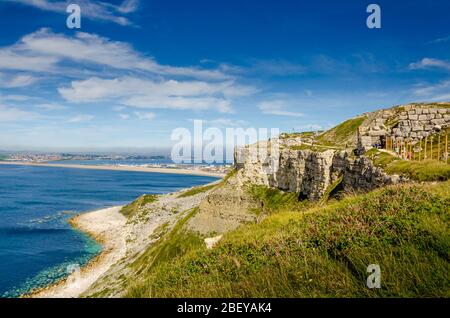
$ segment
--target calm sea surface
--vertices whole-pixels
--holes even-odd
[[[141,194],[162,194],[193,186],[209,183],[217,179],[209,177],[167,174],[92,170],[39,167],[14,166],[0,166],[0,297],[15,297],[34,288],[47,285],[67,275],[67,268],[75,264],[83,265],[100,252],[101,248],[97,243],[85,235],[73,229],[68,225],[67,220],[77,213],[128,203]]]

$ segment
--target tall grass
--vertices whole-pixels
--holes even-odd
[[[450,297],[450,229],[450,181],[439,184],[406,185],[386,187],[367,194],[347,198],[323,207],[314,207],[302,213],[285,211],[272,214],[259,224],[247,225],[226,235],[215,249],[207,251],[201,244],[176,257],[171,257],[146,271],[128,290],[127,296],[132,297]],[[370,289],[366,288],[367,268],[368,264],[379,264],[381,268],[381,289]],[[274,199],[267,198],[268,207],[286,203],[289,207],[291,200],[279,201],[279,194],[273,193]]]
[[[403,175],[415,181],[423,182],[428,181],[445,181],[450,179],[450,165],[436,160],[410,161],[403,160],[387,153],[379,151],[375,149],[371,149],[365,154],[373,161],[375,165],[384,169],[388,174],[394,174]]]
[[[367,117],[358,117],[356,118],[350,119],[327,131],[316,138],[316,142],[319,144],[330,146],[344,147],[346,143],[350,141],[356,134],[358,129]]]

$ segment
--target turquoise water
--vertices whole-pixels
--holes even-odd
[[[101,251],[101,247],[94,241],[82,233],[71,228],[67,222],[72,216],[84,211],[90,211],[107,207],[126,204],[142,194],[159,194],[171,192],[184,188],[208,183],[217,179],[211,177],[150,173],[94,170],[21,166],[0,166],[0,297],[16,297],[32,289],[45,286],[67,275],[67,267],[75,264],[82,266]]]

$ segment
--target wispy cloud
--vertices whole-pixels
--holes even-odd
[[[259,109],[261,110],[263,114],[270,115],[282,116],[299,117],[303,117],[304,115],[303,113],[290,111],[285,109],[287,103],[285,101],[281,100],[274,100],[272,101],[265,101],[258,104]]]
[[[449,71],[450,71],[450,63],[449,61],[431,58],[423,58],[423,59],[415,63],[410,63],[409,68],[413,70],[422,69],[433,69],[431,68],[443,69]]]
[[[139,6],[139,0],[125,0],[119,5],[114,5],[106,2],[86,0],[79,0],[75,2],[80,6],[81,10],[82,16],[92,20],[96,20],[110,22],[125,26],[127,25],[131,25],[132,23],[128,17],[123,16],[135,12]],[[62,14],[66,14],[66,9],[69,4],[73,3],[73,1],[60,1],[38,0],[3,0],[1,1],[31,6],[44,11],[48,11]]]
[[[143,120],[152,120],[156,117],[155,113],[149,112],[135,112],[134,114],[136,115],[138,119]]]
[[[19,75],[4,74],[0,73],[0,86],[4,88],[10,88],[25,87],[30,85],[34,83],[39,79],[29,74],[17,74]]]
[[[130,115],[129,114],[121,113],[117,115],[120,116],[118,117],[124,120],[126,120],[130,118]]]
[[[36,105],[37,108],[49,111],[54,111],[67,109],[67,107],[59,104],[49,103],[44,103],[42,104]]]
[[[95,118],[93,117],[95,116],[84,114],[79,114],[81,115],[77,115],[67,120],[67,123],[78,123],[83,122],[90,121]]]
[[[5,106],[4,105],[0,105],[0,122],[10,122],[25,121],[38,119],[40,117],[39,114],[32,112],[22,110],[18,108]]]
[[[223,80],[232,78],[219,70],[202,69],[195,67],[180,67],[160,64],[153,58],[142,54],[133,49],[128,43],[115,41],[93,34],[78,32],[73,37],[52,32],[49,28],[43,28],[22,38],[14,45],[0,49],[0,69],[25,70],[39,72],[63,73],[68,76],[67,69],[60,67],[64,61],[80,63],[85,68],[89,66],[107,67],[113,70],[137,71],[155,75],[178,77],[189,77],[207,80]]]
[[[448,42],[450,41],[450,36],[445,36],[447,37],[438,38],[429,42],[431,44],[441,43]]]
[[[445,80],[437,83],[431,84],[424,84],[416,85],[412,90],[414,95],[421,98],[426,99],[430,101],[450,101],[450,80]]]
[[[157,81],[132,77],[123,77],[112,79],[91,78],[81,81],[73,81],[69,87],[63,87],[59,88],[59,92],[62,97],[68,101],[78,103],[94,102],[105,100],[115,100],[115,102],[127,106],[141,108],[156,108],[201,110],[212,109],[222,112],[231,112],[231,98],[238,96],[246,96],[254,93],[255,89],[249,86],[238,85],[234,81],[214,82],[192,81],[177,81],[173,80]]]

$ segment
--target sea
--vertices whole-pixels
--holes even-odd
[[[0,165],[0,297],[18,297],[35,289],[47,286],[65,277],[75,268],[82,266],[101,252],[101,246],[88,236],[72,228],[67,222],[70,218],[80,213],[126,204],[143,194],[164,194],[185,188],[210,183],[217,179],[212,177],[154,173],[79,169],[6,165]]]

